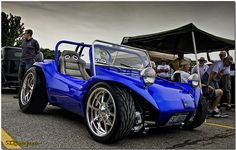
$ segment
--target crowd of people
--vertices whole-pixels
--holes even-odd
[[[203,94],[209,101],[208,117],[226,117],[229,115],[221,111],[220,106],[223,94],[224,93],[226,94],[227,104],[226,109],[231,109],[231,89],[230,70],[230,66],[233,62],[233,58],[227,53],[229,52],[221,51],[219,55],[220,59],[218,60],[211,60],[208,52],[207,55],[208,61],[212,63],[211,65],[206,65],[207,61],[204,57],[198,58],[199,64],[199,70]],[[168,65],[166,60],[163,60],[159,66],[158,64],[156,70],[158,76],[175,81],[186,83],[188,82],[188,79],[191,74],[198,73],[196,64],[190,71],[191,60],[184,59],[184,53],[178,53],[178,58],[174,60]],[[177,74],[180,80],[176,80],[176,76]]]

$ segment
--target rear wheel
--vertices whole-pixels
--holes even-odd
[[[93,137],[96,141],[104,143],[111,143],[119,140],[123,138],[129,134],[134,124],[135,113],[135,109],[133,100],[131,95],[125,90],[119,87],[110,85],[106,83],[98,83],[90,89],[87,100],[86,104],[85,113],[85,119],[89,134]]]
[[[23,78],[23,79],[19,94],[19,105],[21,110],[25,113],[41,113],[45,108],[48,102],[47,96],[46,92],[45,81],[43,74],[41,70],[35,67],[31,67],[25,74]]]
[[[195,113],[191,119],[190,117],[190,120],[186,122],[184,126],[183,127],[184,129],[188,129],[190,130],[198,127],[205,121],[207,114],[208,104],[205,98],[206,97],[201,96],[199,100],[198,107]]]

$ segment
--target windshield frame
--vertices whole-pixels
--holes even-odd
[[[100,40],[95,40],[92,44],[92,54],[93,60],[92,58],[93,64],[93,75],[96,76],[96,65],[101,66],[105,66],[119,68],[124,69],[135,70],[140,71],[144,69],[141,69],[133,68],[122,66],[109,65],[105,64],[96,64],[95,59],[95,47],[96,43],[102,44],[106,44],[111,45],[117,47],[116,50],[119,50],[118,46],[119,47],[121,47],[133,50],[141,51],[145,53],[147,57],[147,62],[148,64],[144,67],[147,68],[145,67],[149,67],[151,66],[150,59],[148,52],[146,50],[133,47],[124,45],[121,45],[113,43]],[[124,53],[124,50],[121,50],[121,52],[123,51]],[[106,45],[102,45],[100,46],[104,46]],[[138,53],[137,55],[139,55]]]

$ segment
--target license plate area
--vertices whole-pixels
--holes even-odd
[[[189,113],[176,113],[175,115],[171,116],[171,117],[166,124],[166,126],[174,125],[178,125],[185,121],[185,120]]]

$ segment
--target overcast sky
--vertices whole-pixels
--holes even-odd
[[[22,20],[25,24],[25,28],[29,28],[33,29],[34,33],[33,37],[39,41],[41,47],[46,48],[54,49],[56,42],[63,39],[81,42],[90,43],[97,39],[118,43],[120,43],[124,36],[133,36],[154,33],[172,29],[191,23],[195,24],[199,28],[212,34],[234,40],[235,4],[234,2],[2,2],[2,11],[21,16]],[[212,57],[218,58],[218,54],[213,54]],[[229,54],[234,55],[233,50]]]

